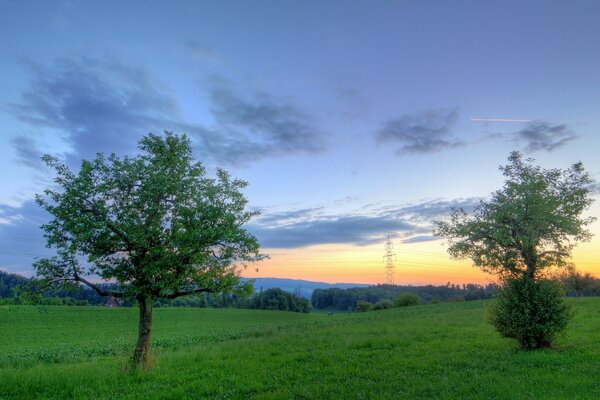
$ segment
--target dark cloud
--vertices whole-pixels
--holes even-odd
[[[13,113],[23,121],[35,128],[51,128],[58,131],[71,147],[73,156],[87,158],[93,157],[97,152],[129,152],[134,149],[138,138],[152,130],[169,128],[165,123],[169,121],[171,116],[177,115],[177,105],[173,99],[163,94],[163,90],[155,84],[144,70],[128,67],[113,59],[98,60],[82,57],[74,59],[60,59],[50,68],[31,63],[25,63],[31,76],[31,86],[22,93],[20,103],[12,105]]]
[[[325,218],[308,221],[302,221],[276,226],[253,225],[248,227],[249,231],[256,235],[261,245],[267,248],[294,248],[320,244],[349,243],[360,245],[366,245],[381,242],[392,232],[409,232],[419,230],[417,227],[405,221],[376,216],[342,216],[338,217]]]
[[[571,129],[567,124],[554,124],[543,121],[533,121],[520,131],[513,133],[513,140],[523,144],[526,152],[534,152],[539,150],[552,151],[579,137]]]
[[[10,141],[12,145],[16,152],[18,158],[17,161],[21,164],[29,167],[35,169],[39,169],[43,167],[43,165],[40,159],[43,153],[38,147],[37,143],[29,136],[19,136],[14,138]]]
[[[458,199],[448,200],[438,199],[410,205],[398,208],[390,209],[383,211],[382,214],[397,218],[402,218],[424,224],[429,224],[434,220],[449,215],[451,208],[463,209],[470,214],[480,203],[482,198],[466,198],[464,199]]]
[[[345,243],[349,244],[366,245],[381,242],[389,235],[393,237],[403,238],[403,243],[413,243],[437,239],[427,234],[432,232],[432,221],[449,215],[451,208],[462,208],[469,212],[473,210],[481,200],[477,198],[450,200],[434,200],[402,207],[382,207],[375,209],[372,205],[363,209],[363,214],[343,215],[327,215],[324,207],[309,208],[282,212],[270,213],[262,216],[249,226],[249,230],[256,235],[262,246],[276,248],[294,248],[320,244]]]
[[[324,136],[316,127],[311,117],[290,103],[276,100],[267,94],[254,92],[247,97],[227,84],[216,84],[209,92],[212,112],[222,129],[239,140],[234,147],[239,147],[241,151],[259,154],[268,154],[277,155],[293,153],[316,153],[325,149]]]
[[[589,186],[588,188],[591,194],[595,195],[600,194],[600,182],[597,181],[593,181]]]
[[[408,244],[413,243],[418,243],[432,241],[439,240],[439,238],[431,235],[417,235],[419,236],[415,236],[405,239],[402,240],[402,243]]]
[[[217,124],[209,129],[203,125],[184,121],[180,114],[178,103],[169,91],[154,80],[146,70],[132,67],[112,58],[94,59],[81,57],[60,60],[48,67],[29,62],[24,62],[31,77],[31,84],[22,94],[19,102],[8,107],[11,113],[36,131],[44,129],[59,135],[71,146],[67,162],[75,166],[81,158],[92,158],[97,152],[125,154],[133,152],[140,137],[150,132],[160,133],[164,130],[186,133],[191,137],[202,160],[223,164],[241,165],[263,158],[300,152],[315,152],[323,149],[322,135],[314,126],[309,116],[290,105],[276,100],[268,95],[254,95],[247,101],[231,90],[226,88],[208,90]],[[32,163],[34,139],[29,135],[21,135],[12,142],[22,162]]]
[[[464,145],[462,141],[455,139],[451,136],[451,130],[457,122],[459,116],[459,112],[457,108],[448,110],[430,110],[412,114],[404,115],[399,118],[388,121],[383,128],[376,132],[376,139],[378,143],[392,143],[400,145],[396,150],[396,154],[427,153],[439,152],[439,151]]]

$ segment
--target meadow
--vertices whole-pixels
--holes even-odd
[[[600,392],[600,298],[570,299],[575,315],[565,334],[557,339],[554,349],[522,352],[513,341],[501,338],[485,320],[486,301],[437,304],[359,313],[309,314],[255,310],[167,308],[155,310],[152,346],[153,366],[145,372],[123,371],[136,337],[136,309],[114,309],[86,307],[48,307],[0,306],[0,399],[194,399],[199,398],[222,399],[339,399],[435,398],[446,399],[599,399]]]

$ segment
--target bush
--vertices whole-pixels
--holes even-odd
[[[392,302],[392,301],[385,299],[378,301],[373,308],[375,310],[391,309],[394,305]]]
[[[431,298],[431,299],[428,304],[440,304],[442,302],[438,297],[435,297]]]
[[[517,339],[523,349],[532,349],[550,347],[557,334],[564,330],[571,315],[570,309],[564,300],[564,292],[557,282],[548,280],[512,279],[505,282],[502,288],[497,291],[497,298],[490,308],[488,315],[490,321],[504,337]]]
[[[356,311],[359,312],[365,312],[370,311],[373,307],[374,306],[370,303],[366,301],[358,300],[356,306]]]
[[[421,303],[419,296],[413,293],[404,293],[395,298],[394,302],[394,306],[397,307],[405,307],[409,306],[420,305]]]
[[[306,313],[310,312],[311,308],[309,300],[303,298],[297,297],[290,293],[278,288],[272,288],[254,296],[249,305],[249,308],[287,311],[302,312]]]

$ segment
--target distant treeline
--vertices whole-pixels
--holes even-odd
[[[494,284],[482,285],[471,284],[459,285],[449,284],[441,286],[413,286],[377,285],[368,287],[315,289],[312,294],[311,301],[292,294],[281,289],[270,289],[245,296],[229,293],[206,293],[169,300],[163,299],[155,299],[155,307],[246,308],[266,309],[307,312],[312,308],[338,310],[356,310],[358,301],[367,302],[374,305],[383,300],[392,300],[404,293],[412,293],[419,296],[421,303],[448,301],[466,301],[493,298],[495,288]],[[43,293],[39,303],[45,305],[105,305],[109,299],[84,286],[80,286],[72,290],[53,290]],[[563,283],[567,296],[600,296],[600,280],[587,273],[574,271],[557,277]],[[0,304],[22,304],[28,302],[27,297],[22,295],[23,289],[30,280],[20,275],[0,271]],[[102,284],[103,289],[116,289],[116,284]],[[133,306],[134,300],[119,303],[123,306]]]
[[[375,304],[383,300],[390,300],[395,298],[404,293],[411,293],[419,296],[422,303],[445,301],[464,301],[484,299],[488,299],[493,297],[495,286],[491,284],[485,285],[468,284],[462,286],[448,283],[447,285],[441,286],[435,286],[431,285],[421,286],[378,285],[367,287],[343,289],[334,288],[330,289],[317,289],[313,291],[311,301],[314,309],[355,310],[359,301]]]
[[[211,308],[239,308],[262,309],[302,312],[309,312],[311,308],[310,301],[279,289],[270,289],[249,295],[243,296],[232,293],[202,293],[197,295],[182,297],[170,300],[166,299],[155,299],[154,307],[188,307]],[[79,286],[71,290],[51,290],[44,292],[35,304],[48,305],[104,305],[108,303],[109,297],[99,295],[93,290],[85,286]],[[23,293],[24,288],[30,283],[30,279],[17,274],[11,274],[0,270],[0,304],[27,304],[30,300]],[[117,289],[117,284],[106,284],[98,285],[105,290]],[[119,301],[118,304],[122,306],[133,306],[135,301]]]

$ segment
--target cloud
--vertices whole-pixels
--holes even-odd
[[[512,140],[524,144],[525,151],[530,152],[534,152],[539,150],[552,151],[565,145],[578,137],[567,124],[554,124],[544,121],[534,121],[529,123],[526,127],[514,133]]]
[[[17,136],[10,141],[17,154],[17,160],[20,164],[37,170],[42,168],[43,165],[40,159],[43,153],[38,147],[36,142],[32,138],[28,136]]]
[[[94,59],[81,57],[72,59],[60,59],[51,67],[45,67],[29,62],[25,64],[31,77],[31,84],[22,94],[20,102],[12,105],[13,114],[34,128],[50,128],[59,131],[71,148],[71,154],[77,157],[90,158],[98,152],[129,152],[135,149],[137,139],[152,130],[169,128],[164,123],[170,121],[171,116],[177,115],[178,109],[176,102],[159,87],[144,70],[131,68],[114,59]]]
[[[378,143],[395,143],[400,146],[396,149],[396,154],[432,153],[464,145],[462,141],[451,137],[451,130],[457,122],[459,115],[458,108],[446,110],[431,110],[405,115],[387,122],[381,129],[376,132],[376,139]]]
[[[192,55],[204,61],[217,62],[222,61],[219,55],[216,51],[209,47],[195,40],[191,40],[185,43],[185,49]]]
[[[324,149],[323,135],[314,125],[310,116],[287,103],[281,102],[266,94],[255,94],[247,100],[230,88],[225,87],[209,89],[211,109],[218,124],[209,128],[203,124],[186,121],[181,117],[179,105],[172,93],[152,77],[145,69],[129,66],[114,58],[95,58],[79,57],[59,60],[50,66],[43,66],[30,62],[23,62],[31,78],[29,87],[21,93],[20,101],[9,106],[10,113],[23,122],[32,130],[50,132],[64,140],[70,149],[66,153],[69,165],[77,165],[81,158],[91,159],[98,152],[124,154],[130,154],[136,150],[137,141],[148,132],[160,133],[165,130],[188,134],[202,160],[218,164],[243,165],[263,158],[298,153],[312,153]],[[33,166],[35,140],[33,135],[19,135],[12,143],[22,163]]]
[[[481,203],[481,198],[471,197],[473,198],[462,198],[449,200],[439,199],[431,200],[405,206],[398,208],[386,208],[381,214],[397,218],[403,218],[423,224],[429,224],[434,220],[449,215],[451,208],[461,208],[470,214]]]
[[[278,100],[264,93],[251,92],[249,96],[244,96],[239,90],[235,90],[229,85],[221,83],[213,86],[209,92],[212,112],[222,130],[228,133],[235,138],[229,146],[236,153],[249,153],[258,155],[265,154],[278,155],[296,153],[317,153],[325,150],[324,134],[317,129],[312,118],[307,114],[292,104]]]
[[[404,243],[413,243],[437,239],[426,234],[431,233],[433,220],[449,215],[451,207],[462,208],[470,212],[481,202],[477,197],[466,199],[444,200],[439,199],[400,207],[385,207],[375,208],[371,205],[357,212],[343,215],[327,214],[326,207],[317,207],[265,214],[248,226],[248,230],[258,238],[262,246],[269,248],[294,248],[322,244],[344,244],[366,245],[383,242],[387,236],[402,238]]]
[[[337,217],[324,218],[307,221],[300,221],[278,226],[269,226],[259,225],[249,226],[248,230],[256,236],[263,247],[270,248],[294,248],[320,244],[347,243],[358,245],[366,245],[381,242],[391,233],[416,231],[417,227],[405,221],[377,216],[341,216]]]
[[[36,257],[52,256],[52,251],[45,247],[46,242],[43,236],[40,226],[50,220],[50,215],[32,200],[25,203],[18,207],[14,207],[0,204],[0,265],[10,272],[23,272],[30,275],[32,270],[31,266]]]
[[[432,241],[439,240],[439,238],[431,235],[417,235],[419,236],[415,236],[405,239],[402,240],[402,243],[408,244],[413,243],[418,243]]]
[[[596,195],[600,194],[600,182],[596,181],[594,181],[589,185],[588,189],[592,195]]]

